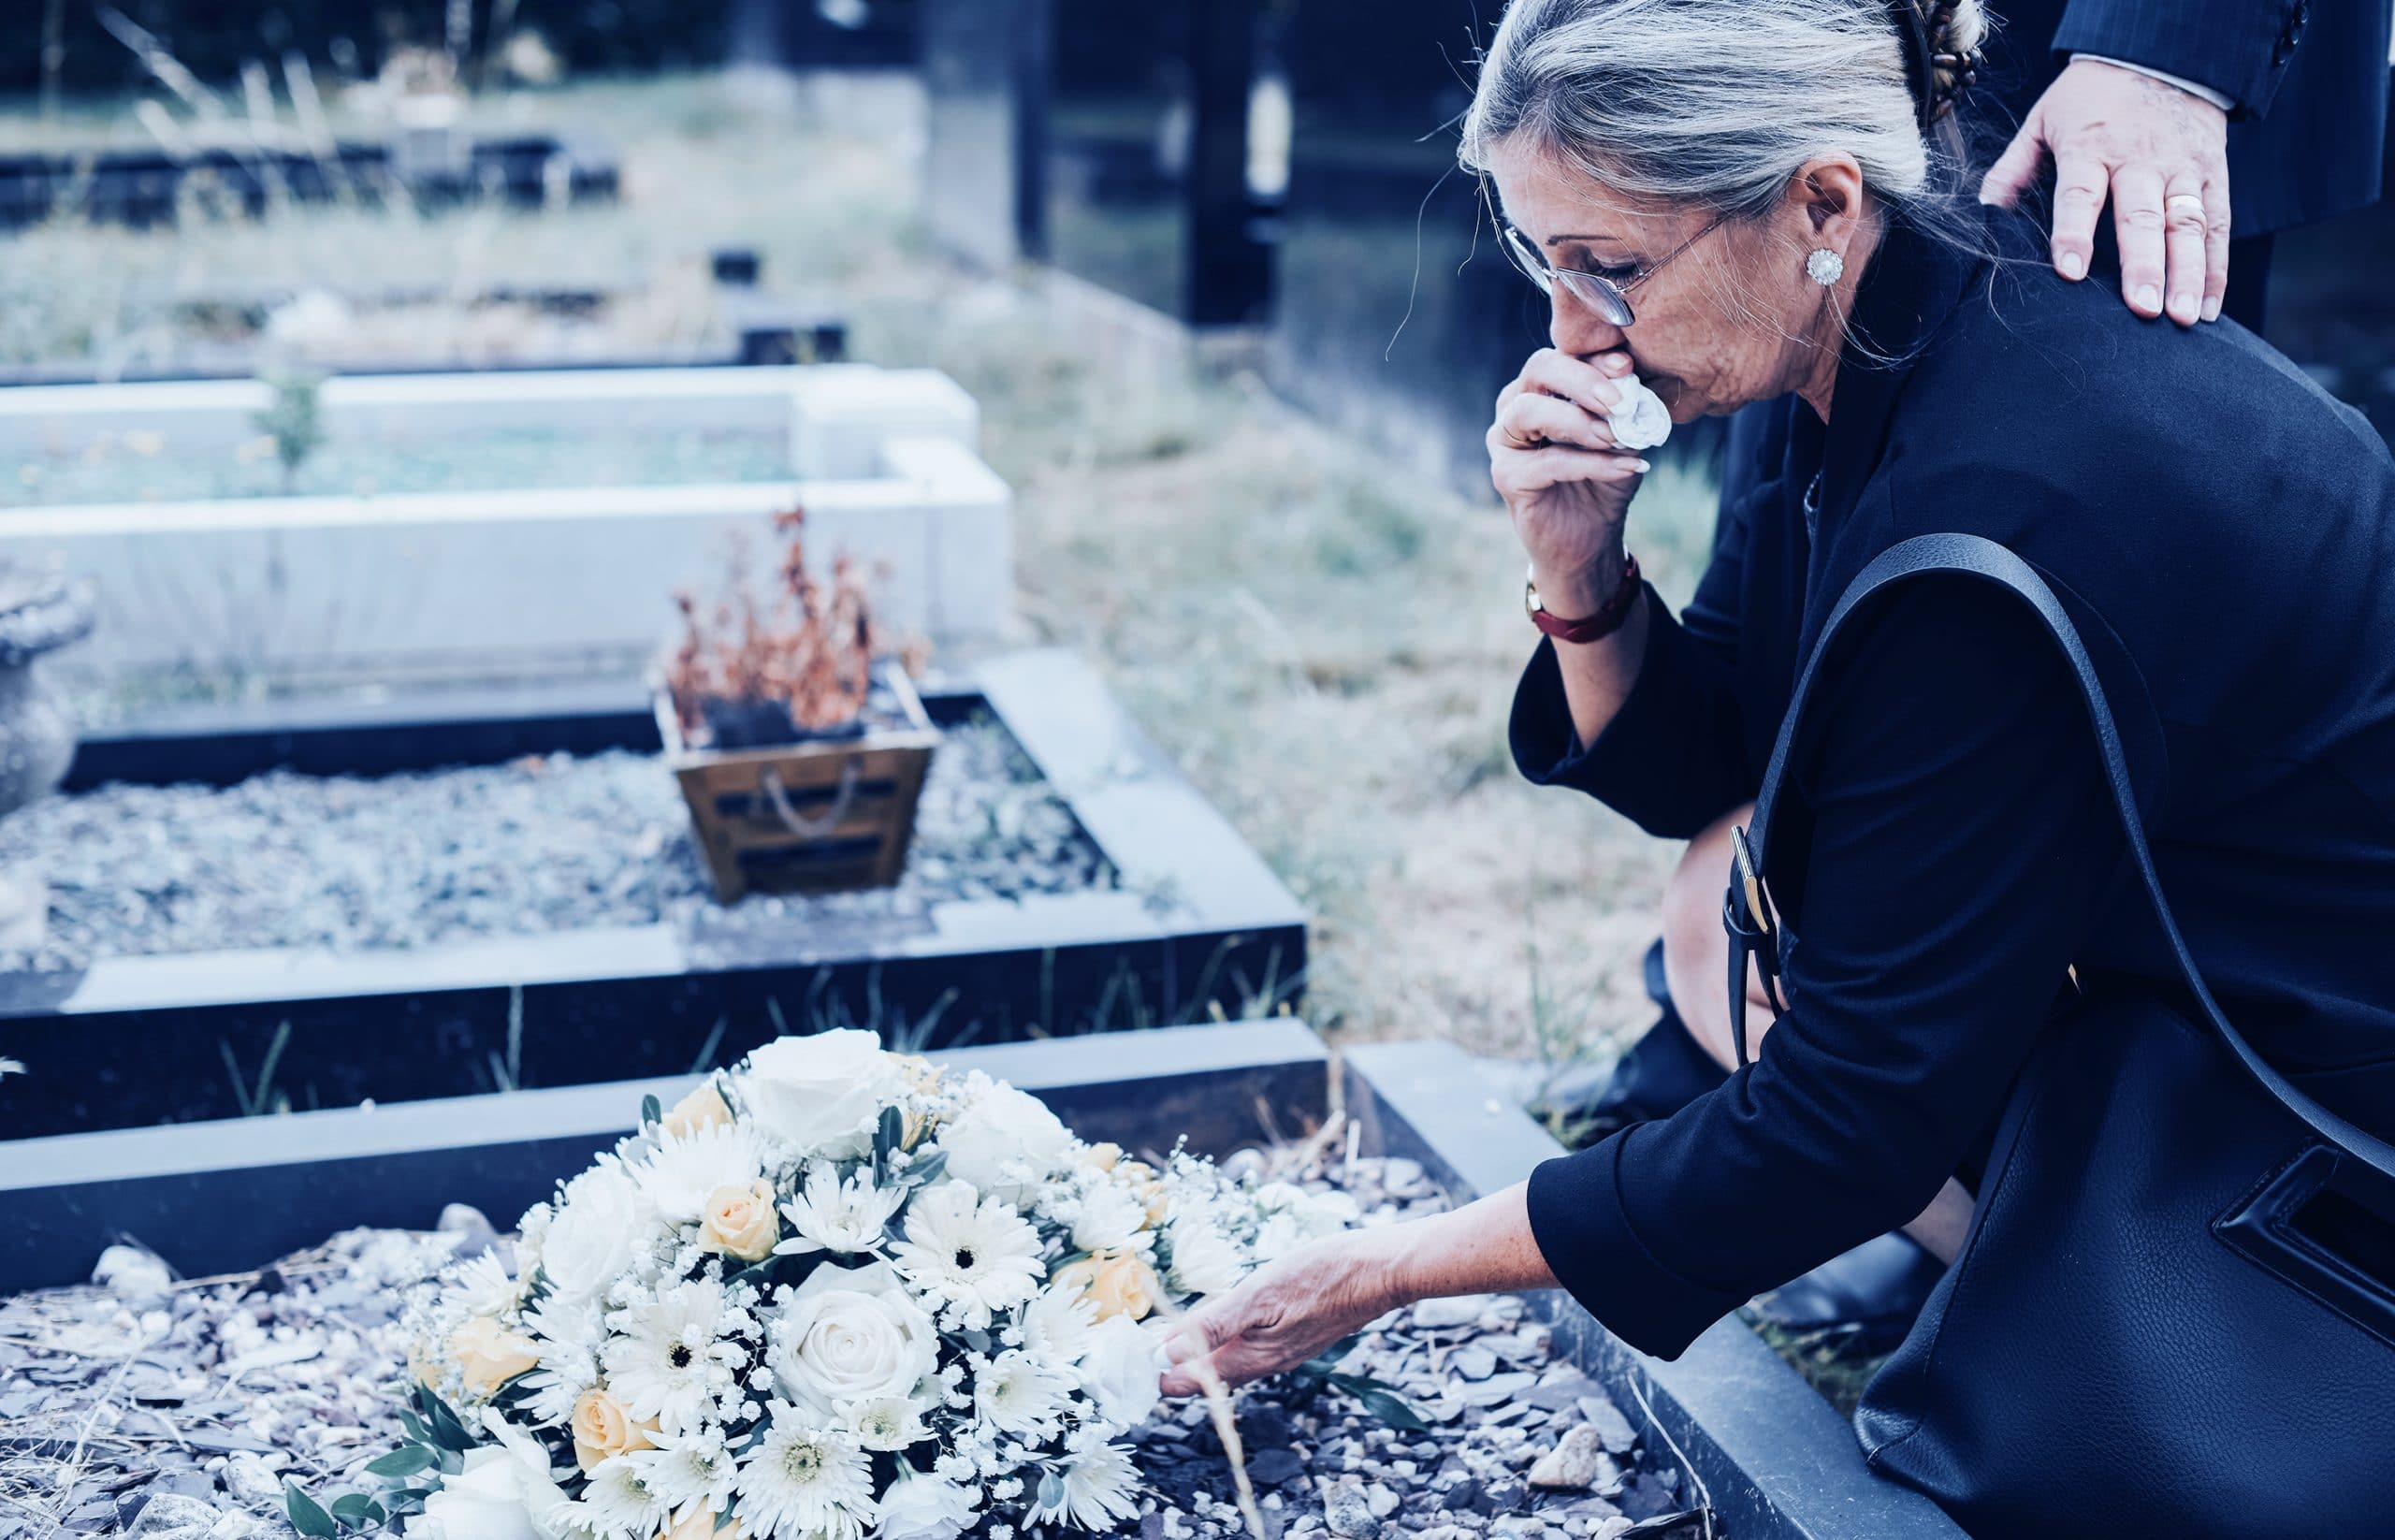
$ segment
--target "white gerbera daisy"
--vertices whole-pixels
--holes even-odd
[[[794,1199],[780,1208],[797,1234],[775,1246],[776,1254],[804,1254],[820,1250],[847,1254],[880,1254],[886,1224],[907,1199],[906,1187],[878,1187],[868,1169],[861,1168],[843,1184],[834,1164],[820,1160],[809,1168],[804,1188]]]
[[[1023,1347],[1051,1361],[1060,1363],[1077,1363],[1086,1350],[1096,1317],[1096,1305],[1085,1288],[1051,1283],[1024,1306],[1021,1319]]]
[[[670,1505],[646,1478],[640,1465],[623,1454],[605,1459],[591,1470],[574,1516],[603,1533],[646,1540],[658,1533],[668,1515]]]
[[[975,1374],[975,1402],[977,1417],[993,1428],[1009,1433],[1046,1435],[1054,1431],[1058,1415],[1078,1382],[1070,1371],[1019,1349],[1009,1349],[991,1359]]]
[[[1038,1522],[1063,1521],[1088,1530],[1102,1531],[1135,1516],[1138,1478],[1128,1452],[1124,1446],[1107,1442],[1098,1430],[1091,1429],[1074,1436],[1070,1453],[1058,1470],[1062,1479],[1052,1505],[1035,1497],[1029,1514]],[[1046,1494],[1052,1489],[1043,1481],[1039,1491]]]
[[[683,1136],[660,1138],[655,1151],[630,1170],[660,1217],[673,1224],[695,1224],[702,1218],[708,1197],[721,1187],[751,1188],[764,1171],[764,1154],[757,1135],[747,1124],[735,1122],[697,1128]]]
[[[741,1460],[736,1486],[740,1517],[750,1540],[856,1540],[877,1520],[868,1457],[853,1438],[838,1431],[808,1428],[804,1414],[789,1402],[777,1400],[770,1402],[770,1417],[762,1436]]]
[[[662,1289],[654,1298],[635,1301],[609,1317],[615,1332],[601,1352],[608,1386],[627,1405],[633,1420],[656,1417],[669,1433],[695,1430],[708,1419],[711,1403],[736,1390],[735,1371],[745,1362],[746,1349],[727,1336],[755,1329],[752,1317],[727,1305],[720,1283],[702,1278]]]
[[[738,1472],[721,1427],[710,1426],[686,1435],[659,1434],[657,1446],[630,1453],[647,1486],[679,1513],[695,1503],[715,1513],[722,1513],[732,1502]]]
[[[843,1402],[838,1408],[841,1422],[867,1451],[897,1452],[931,1435],[922,1418],[920,1406],[905,1395],[883,1395]]]
[[[993,1311],[1010,1309],[1030,1300],[1044,1281],[1038,1257],[1041,1242],[1034,1227],[999,1198],[981,1199],[968,1184],[951,1180],[918,1193],[907,1207],[904,1240],[892,1244],[892,1258],[910,1284],[968,1328],[987,1329]]]

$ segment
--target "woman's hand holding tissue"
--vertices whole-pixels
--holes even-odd
[[[1615,351],[1588,359],[1545,348],[1532,356],[1498,399],[1495,419],[1487,436],[1493,483],[1505,503],[1517,535],[1531,559],[1531,576],[1547,609],[1564,617],[1589,614],[1618,588],[1626,560],[1622,534],[1628,505],[1648,466],[1639,451],[1663,443],[1671,423],[1662,402],[1635,378],[1628,356]]]

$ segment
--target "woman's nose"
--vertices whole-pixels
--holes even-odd
[[[1623,345],[1625,329],[1609,322],[1589,305],[1571,295],[1568,288],[1559,284],[1551,303],[1550,340],[1556,351],[1575,355],[1587,355],[1608,351]]]

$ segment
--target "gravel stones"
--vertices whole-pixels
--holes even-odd
[[[1585,1422],[1567,1431],[1559,1444],[1537,1460],[1529,1473],[1528,1481],[1533,1487],[1557,1489],[1587,1489],[1618,1477],[1610,1458],[1605,1453],[1598,1431]]]
[[[892,890],[810,896],[759,895],[731,908],[715,903],[675,778],[655,757],[617,751],[583,759],[559,753],[494,765],[365,779],[270,773],[227,788],[114,785],[36,803],[0,823],[0,866],[37,870],[51,884],[50,937],[35,949],[0,952],[0,969],[69,970],[100,957],[261,948],[406,949],[483,937],[668,923],[727,944],[814,927],[914,922],[936,903],[1113,888],[1116,874],[1000,721],[984,712],[949,730],[924,786],[907,872]]]

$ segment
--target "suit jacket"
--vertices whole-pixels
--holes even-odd
[[[2214,995],[2255,1044],[2325,1102],[2371,1129],[2395,1134],[2395,989],[2382,962],[2395,908],[2395,463],[2369,424],[2233,321],[2185,331],[2138,320],[2106,289],[2057,278],[2033,217],[1991,213],[2009,263],[1979,262],[1897,226],[1873,259],[1855,303],[1854,328],[1878,355],[1850,346],[1826,426],[1794,397],[1764,407],[1697,598],[1675,619],[1650,592],[1646,659],[1630,697],[1595,743],[1576,744],[1551,644],[1538,647],[1514,704],[1512,751],[1531,779],[1587,791],[1658,835],[1685,837],[1755,793],[1799,665],[1835,599],[1877,553],[1911,535],[1953,530],[1996,539],[2043,571],[2076,616],[2120,722],[2165,887]],[[1667,1356],[1747,1299],[1913,1216],[1982,1139],[2074,966],[2088,986],[2172,992],[2176,974],[2135,881],[2077,693],[2054,647],[2010,598],[1963,579],[1923,578],[1880,603],[1823,672],[1820,711],[1793,757],[1769,850],[1790,1001],[1757,1061],[1677,1113],[1537,1168],[1528,1194],[1533,1233],[1564,1286],[1633,1346]]]
[[[2018,122],[2071,52],[2094,53],[2141,65],[2207,85],[2234,103],[2228,144],[2235,234],[2251,237],[2316,221],[2372,202],[2381,196],[2388,175],[2390,7],[2387,0],[1989,0],[1999,25],[1983,84],[2008,128]]]

